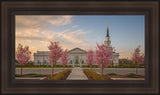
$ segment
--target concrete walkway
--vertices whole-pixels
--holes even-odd
[[[88,80],[87,76],[83,73],[82,68],[76,67],[74,68],[73,68],[71,73],[70,74],[67,78],[67,80]]]

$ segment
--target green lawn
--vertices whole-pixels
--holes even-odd
[[[22,76],[26,76],[35,77],[41,77],[46,76],[42,74],[30,73],[29,74],[25,74]],[[21,75],[20,74],[16,74],[15,77],[21,77]]]

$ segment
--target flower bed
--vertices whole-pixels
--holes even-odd
[[[83,70],[83,71],[90,81],[91,80],[112,80],[108,77],[104,76],[103,77],[99,74],[96,72],[92,70],[86,69]]]
[[[53,75],[52,77],[50,76],[48,76],[44,79],[47,80],[66,80],[68,76],[71,72],[71,69],[67,69],[65,70],[64,70],[58,73]]]

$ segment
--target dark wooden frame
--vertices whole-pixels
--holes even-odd
[[[25,94],[38,93],[67,94],[106,94],[120,94],[118,93],[125,94],[138,94],[136,93],[142,94],[147,93],[154,94],[158,93],[159,75],[159,38],[159,34],[158,25],[159,27],[158,18],[158,10],[159,6],[157,1],[149,2],[128,2],[124,1],[110,2],[112,1],[104,2],[105,1],[100,2],[96,1],[80,2],[72,2],[58,1],[54,2],[48,1],[50,2],[2,2],[2,30],[1,35],[2,39],[1,48],[2,52],[1,63],[1,79],[2,93],[9,94],[13,93],[16,94],[24,93]],[[71,15],[110,15],[145,15],[145,70],[146,68],[145,75],[145,80],[129,81],[111,81],[83,81],[77,80],[69,81],[52,81],[42,80],[44,81],[38,80],[15,80],[14,74],[15,72],[14,60],[15,56],[15,15],[29,15],[31,14],[38,15],[42,14],[49,15],[53,14],[58,15],[66,15],[64,14]]]

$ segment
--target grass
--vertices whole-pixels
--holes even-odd
[[[29,75],[33,77],[41,77],[46,76],[42,74],[30,73],[31,74],[26,74],[24,75]]]
[[[24,74],[23,76],[27,75],[31,77],[42,77],[46,75],[41,74],[31,73],[29,74]],[[21,75],[20,74],[16,74],[15,77],[21,77]]]
[[[118,74],[114,73],[108,73],[108,75],[115,75],[116,76]]]
[[[129,73],[131,74],[127,74],[127,77],[135,78],[137,75],[133,73]]]
[[[21,77],[21,75],[20,74],[16,74],[15,77]]]

